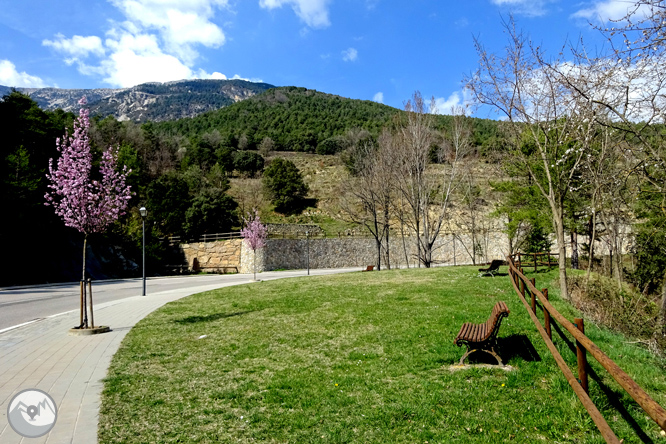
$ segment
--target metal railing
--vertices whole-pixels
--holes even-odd
[[[593,342],[584,333],[584,326],[583,319],[575,319],[573,323],[560,314],[548,301],[548,289],[537,290],[535,279],[528,279],[523,273],[522,268],[518,267],[514,259],[515,255],[506,257],[509,265],[509,273],[514,288],[533,321],[560,369],[603,436],[607,443],[621,443],[588,395],[588,378],[587,352],[593,356],[618,383],[662,429],[666,431],[666,410],[657,403],[628,375]],[[568,331],[576,340],[578,371],[578,378],[575,377],[553,343],[551,328],[555,322]],[[536,315],[539,304],[544,313],[544,327],[540,322]],[[528,304],[526,296],[530,296],[530,304]]]
[[[267,238],[272,239],[306,239],[307,236],[311,239],[337,238],[362,239],[373,238],[369,233],[352,233],[340,232],[332,234],[321,232],[310,233],[306,236],[305,232],[281,233],[272,232],[267,234]],[[221,233],[205,234],[196,238],[191,238],[180,236],[171,236],[166,239],[171,245],[183,243],[212,242],[221,240],[238,239],[242,239],[240,232],[232,232],[230,233]]]
[[[243,238],[239,232],[230,232],[228,233],[217,233],[207,234],[205,233],[201,236],[197,238],[190,238],[179,236],[172,236],[168,237],[168,242],[171,244],[187,243],[204,242],[211,242],[220,240],[237,239]]]

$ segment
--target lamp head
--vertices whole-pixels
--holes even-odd
[[[139,210],[141,217],[144,218],[147,216],[147,209],[145,207],[141,207]]]

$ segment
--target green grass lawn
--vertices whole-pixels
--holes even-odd
[[[202,293],[171,303],[144,319],[128,334],[112,362],[103,392],[99,430],[99,443],[207,443],[224,442],[325,443],[356,442],[360,443],[543,442],[602,443],[603,439],[560,372],[515,293],[507,276],[479,278],[473,267],[440,268],[359,273],[254,283]],[[451,371],[464,351],[452,343],[463,321],[484,322],[498,299],[506,302],[512,312],[500,329],[501,356],[514,370],[475,368]],[[627,442],[666,442],[655,425],[594,362],[593,368],[600,377],[590,380],[592,396],[616,434]],[[661,404],[666,405],[666,363],[625,339],[587,323],[587,334]],[[552,302],[571,320],[575,312],[559,300],[554,272],[536,274],[538,287],[549,287]],[[575,356],[560,337],[556,342],[574,369]]]

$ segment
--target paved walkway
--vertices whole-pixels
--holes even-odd
[[[67,331],[79,321],[79,311],[64,314],[11,330],[0,334],[0,444],[31,443],[53,443],[96,444],[101,390],[111,359],[128,331],[140,320],[164,304],[189,295],[238,283],[222,283],[141,296],[136,296],[95,306],[96,325],[111,325],[112,332],[91,336],[70,336]],[[45,437],[30,439],[22,438],[8,424],[7,409],[12,396],[21,391],[30,388],[43,390],[52,396],[58,407],[58,417],[54,428]],[[291,272],[267,272],[257,276],[263,280],[277,279],[305,275],[304,271]],[[358,269],[310,270],[313,275],[330,274],[359,270]]]

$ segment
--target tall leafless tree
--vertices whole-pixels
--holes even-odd
[[[523,168],[548,202],[559,255],[560,290],[563,298],[568,299],[566,263],[566,245],[564,215],[564,202],[574,183],[594,132],[591,117],[595,109],[589,102],[572,93],[570,86],[561,79],[560,73],[551,67],[563,64],[560,60],[548,60],[541,49],[532,45],[524,34],[516,29],[515,23],[512,18],[505,26],[509,38],[504,54],[500,56],[488,53],[480,41],[474,41],[479,55],[479,69],[466,78],[467,85],[478,103],[495,108],[509,123],[510,137],[514,146],[510,153],[514,165]]]
[[[394,181],[407,209],[404,219],[410,232],[414,234],[419,264],[429,268],[433,263],[433,255],[437,241],[448,217],[454,190],[457,186],[463,160],[469,149],[469,139],[455,129],[444,146],[436,147],[433,123],[433,114],[437,111],[433,98],[429,109],[420,93],[416,92],[405,106],[406,113],[405,122],[398,126],[394,166]],[[444,166],[443,170],[436,170],[430,166],[431,154],[434,147]]]

